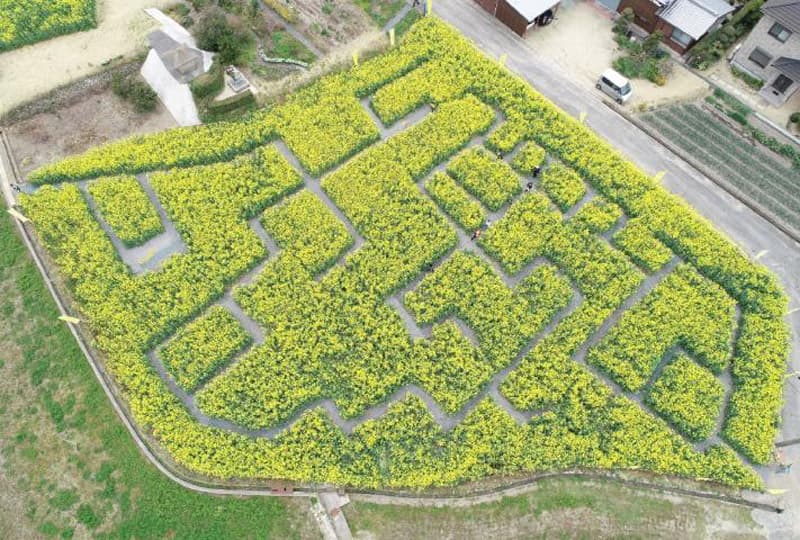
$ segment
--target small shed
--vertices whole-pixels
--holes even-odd
[[[552,22],[561,0],[476,0],[479,5],[523,38],[530,28],[538,26],[544,26]]]
[[[203,55],[202,51],[186,44],[179,42],[162,30],[156,30],[148,35],[149,44],[156,52],[172,76],[180,83],[187,83],[205,72]]]

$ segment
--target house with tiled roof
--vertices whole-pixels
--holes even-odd
[[[800,0],[768,0],[761,8],[763,15],[744,42],[739,47],[731,61],[732,66],[746,73],[761,80],[765,83],[759,95],[772,105],[779,106],[786,102],[800,85]]]
[[[664,43],[681,55],[685,52],[705,35],[719,27],[728,15],[734,11],[734,7],[724,0],[621,0],[615,9],[621,13],[627,8],[631,8],[634,14],[634,23],[650,34],[659,30],[664,36]]]

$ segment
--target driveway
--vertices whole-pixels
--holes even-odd
[[[526,36],[525,40],[531,48],[561,67],[579,86],[588,89],[593,88],[600,73],[611,66],[614,59],[622,55],[612,33],[613,14],[600,4],[591,0],[563,0],[554,21],[548,26],[532,30]],[[671,72],[665,86],[659,86],[644,79],[633,80],[634,94],[628,106],[634,108],[644,105],[651,107],[679,100],[694,99],[708,92],[708,83],[676,62],[670,62]]]
[[[495,57],[508,53],[507,66],[525,78],[542,93],[570,114],[577,116],[582,112],[587,112],[586,123],[642,169],[652,175],[665,170],[662,183],[667,189],[681,196],[731,238],[751,257],[759,255],[759,260],[779,276],[790,297],[790,309],[800,307],[800,246],[691,167],[602,103],[601,95],[579,83],[543,50],[537,48],[537,42],[535,38],[521,39],[484,11],[472,0],[434,0],[434,13],[456,27],[488,55]],[[789,475],[778,476],[766,470],[761,470],[769,487],[788,489],[783,503],[788,510],[780,515],[754,511],[755,518],[768,525],[775,538],[800,538],[800,462]],[[800,438],[800,427],[796,411],[800,410],[800,386],[796,376],[787,378],[781,440]],[[790,371],[800,370],[800,310],[788,315],[793,329],[793,345]],[[800,460],[800,447],[794,446],[783,450],[787,460]],[[570,12],[566,10],[559,15],[565,20]]]

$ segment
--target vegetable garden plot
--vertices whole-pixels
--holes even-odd
[[[41,242],[51,254],[106,358],[105,364],[138,423],[181,466],[213,478],[284,479],[374,488],[425,488],[482,479],[492,475],[581,467],[636,468],[757,488],[761,481],[745,459],[765,463],[774,442],[787,349],[786,300],[775,278],[580,123],[565,114],[434,17],[419,21],[395,48],[352,69],[327,76],[245,121],[177,130],[113,143],[38,169],[29,179],[45,186],[20,201]],[[149,171],[152,189],[187,245],[187,252],[170,258],[159,270],[131,276],[72,181]],[[704,450],[692,440],[706,436],[708,420],[689,416],[717,399],[716,373],[730,369],[733,381],[720,442]],[[676,341],[705,366],[668,373],[649,402],[634,394]],[[209,307],[227,293],[264,330],[265,340],[245,350],[250,339],[227,313]],[[708,392],[697,397],[698,407],[672,408],[668,395],[702,369]],[[561,162],[571,174],[528,193],[520,193],[525,176],[544,163]],[[147,354],[163,350],[170,374],[195,394],[180,399],[148,364]],[[382,140],[376,121],[395,123],[427,102],[434,111],[413,126]],[[258,218],[280,249],[271,254],[249,224]],[[402,301],[424,336],[413,340],[395,304]],[[685,295],[684,318],[662,308],[672,297]],[[637,349],[633,320],[648,329],[646,346]],[[474,242],[444,214],[467,230],[484,226]],[[625,213],[628,221],[612,238],[610,231]],[[501,216],[486,227],[489,208]],[[367,114],[361,100],[374,109],[380,121]],[[305,170],[294,170],[291,152]],[[188,404],[207,415],[195,418]],[[256,267],[255,279],[241,279]]]
[[[749,198],[795,230],[800,230],[800,171],[785,163],[769,152],[750,143],[703,109],[694,105],[676,105],[660,109],[643,117],[645,121],[688,154],[720,173],[722,177]]]

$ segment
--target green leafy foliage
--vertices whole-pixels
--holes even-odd
[[[452,219],[453,218],[464,230],[475,230],[482,226],[486,219],[486,214],[481,205],[470,197],[468,193],[449,175],[441,172],[435,174],[426,182],[425,187],[432,197]]]
[[[61,35],[91,29],[97,26],[95,0],[3,0],[0,4],[0,52],[12,49]]]
[[[20,200],[40,239],[58,265],[140,427],[152,433],[179,466],[219,479],[284,478],[299,482],[346,484],[367,488],[440,486],[502,474],[579,467],[638,468],[752,487],[760,480],[725,446],[698,452],[666,423],[615,392],[571,358],[646,279],[626,255],[599,236],[623,211],[685,262],[622,317],[588,357],[630,387],[639,386],[668,348],[678,344],[713,371],[725,367],[733,335],[733,304],[739,303],[742,322],[733,357],[734,386],[724,434],[739,453],[760,458],[771,448],[786,356],[785,298],[775,277],[753,263],[680,200],[670,195],[578,121],[566,115],[494,61],[480,56],[459,34],[431,16],[419,21],[396,47],[351,69],[328,75],[245,121],[175,131],[115,143],[43,168],[32,175],[41,183],[156,170],[150,182],[188,248],[154,271],[133,277],[121,262],[75,186],[46,187]],[[418,183],[489,128],[498,117],[506,120],[489,134],[486,146],[504,155],[525,140],[535,142],[593,186],[598,200],[566,221],[544,193],[522,194],[482,236],[479,245],[510,274],[532,267],[527,277],[501,277],[480,254],[455,252],[457,233]],[[150,367],[146,355],[233,287],[235,301],[265,330],[266,339],[209,382],[195,397],[205,414],[269,432],[267,437],[212,427],[198,422]],[[319,181],[323,190],[365,242],[326,274],[321,274],[348,241],[316,198],[302,194],[272,209],[304,183],[279,150],[267,143],[278,136],[313,176],[340,166]],[[329,398],[342,416],[356,419],[410,383],[423,387],[448,413],[470,406],[461,422],[445,432],[417,396],[407,397],[348,432],[337,427],[318,402]],[[465,182],[473,167],[458,178],[466,190],[498,209],[519,194],[520,179],[512,168],[485,150],[479,150],[487,175]],[[412,127],[383,141],[359,100],[369,97],[384,122],[427,102],[434,111]],[[518,411],[538,411],[531,421],[522,424],[490,399],[476,399],[494,373],[513,365],[499,391]],[[283,249],[271,258],[248,223],[266,210],[264,222]],[[576,302],[547,335],[534,339],[574,295]],[[405,321],[394,293],[413,283],[402,299],[417,321]],[[258,277],[237,288],[236,280],[261,262]],[[433,324],[430,338],[411,339],[411,331]]]
[[[632,219],[612,237],[614,244],[631,258],[635,263],[649,272],[655,272],[667,263],[673,256],[672,252],[658,240],[641,220]]]
[[[533,173],[536,168],[543,165],[546,155],[546,151],[535,143],[531,142],[526,142],[519,152],[514,158],[511,166],[521,174],[528,175]]]
[[[286,200],[284,204],[267,209],[262,218],[262,222],[267,232],[274,238],[278,245],[297,258],[311,274],[316,274],[332,265],[346,249],[350,247],[353,241],[345,227],[317,196],[306,189]]]
[[[571,207],[583,198],[586,192],[586,187],[580,176],[574,171],[563,165],[558,163],[554,163],[549,168],[544,171],[541,183],[542,187],[554,202],[564,211]]]
[[[142,187],[134,176],[120,176],[103,178],[90,183],[88,188],[103,217],[126,246],[131,247],[142,244],[164,230],[155,208]]]
[[[447,170],[465,189],[477,198],[488,208],[494,211],[498,210],[522,190],[520,180],[510,166],[486,150],[481,148],[476,149],[467,149],[451,161]]]
[[[221,306],[213,306],[203,315],[180,330],[173,339],[160,352],[160,356],[180,386],[189,391],[193,390],[236,354],[250,344],[252,339],[233,315]]]
[[[724,395],[724,387],[708,370],[699,366],[683,355],[679,355],[674,361],[667,365],[648,393],[647,402],[667,419],[693,440],[704,440],[712,434],[721,408]]]
[[[589,352],[587,361],[601,367],[612,375],[617,382],[629,391],[639,391],[669,347],[679,343],[697,357],[699,361],[715,372],[721,371],[726,365],[733,337],[734,315],[734,302],[718,285],[701,276],[689,266],[681,265],[638,304],[623,315],[620,321],[600,344]]]

